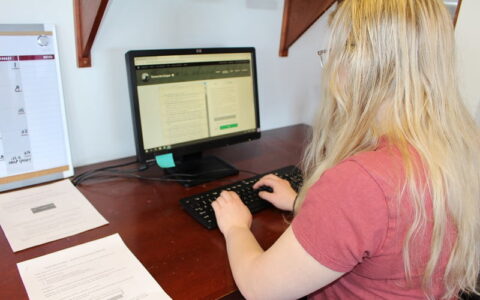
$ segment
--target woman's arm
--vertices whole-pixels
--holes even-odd
[[[251,215],[247,207],[242,203],[237,194],[230,192],[222,192],[221,196],[212,204],[215,211],[219,227],[225,237],[230,264],[235,281],[241,292],[248,299],[292,299],[306,295],[319,289],[340,277],[344,274],[331,270],[322,265],[306,252],[297,240],[290,226],[275,243],[266,252],[261,248],[250,230]]]

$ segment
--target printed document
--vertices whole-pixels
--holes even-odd
[[[108,223],[83,195],[72,184],[68,179],[51,184],[0,194],[0,224],[14,252],[73,235],[104,225]]]
[[[129,250],[117,234],[23,262],[17,264],[20,274],[30,300],[84,299],[107,300],[115,299],[136,300],[154,300],[171,299],[164,291],[133,254]]]

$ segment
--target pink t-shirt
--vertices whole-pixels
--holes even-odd
[[[333,270],[346,273],[341,278],[311,295],[312,299],[425,299],[426,295],[421,288],[420,280],[423,268],[429,255],[432,222],[428,221],[424,234],[414,239],[412,251],[415,256],[413,270],[414,282],[406,283],[402,254],[404,237],[413,219],[411,203],[407,195],[398,200],[398,189],[405,175],[399,152],[383,142],[376,150],[358,154],[327,170],[310,190],[298,214],[292,222],[293,231],[298,241],[310,255],[323,265]],[[455,234],[454,226],[449,222],[447,228],[447,240],[434,276],[432,295],[435,299],[441,298],[444,288],[442,279]],[[431,221],[432,206],[430,195],[427,193],[425,204],[427,215]]]

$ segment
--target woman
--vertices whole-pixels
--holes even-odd
[[[251,215],[235,193],[226,191],[212,204],[220,230],[225,236],[231,268],[238,287],[246,298],[271,299],[289,299],[309,295],[316,299],[453,299],[460,291],[475,292],[480,263],[480,152],[479,131],[460,99],[455,74],[453,29],[449,15],[441,0],[345,0],[339,4],[331,21],[332,31],[325,71],[326,98],[304,157],[305,184],[297,196],[287,183],[272,175],[265,176],[255,186],[267,185],[273,188],[273,193],[262,192],[260,196],[281,209],[295,211],[293,222],[271,248],[263,252],[250,231]]]

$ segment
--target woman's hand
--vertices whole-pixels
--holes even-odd
[[[249,229],[251,225],[252,221],[252,215],[249,210],[241,200],[238,195],[234,192],[228,191],[222,191],[220,195],[216,200],[212,202],[212,206],[215,213],[217,223],[219,228],[222,233],[226,236],[232,228],[239,227]]]
[[[263,191],[259,192],[259,196],[267,201],[271,203],[276,207],[282,210],[288,211],[292,211],[295,199],[297,194],[290,185],[288,181],[281,178],[277,176],[272,174],[268,174],[260,179],[260,180],[253,185],[253,189],[257,189],[263,186],[267,186],[272,188],[273,192]]]

